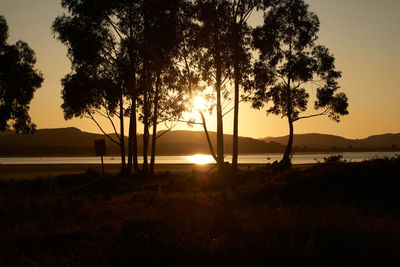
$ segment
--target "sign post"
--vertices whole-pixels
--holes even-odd
[[[103,177],[104,175],[104,170],[103,155],[107,154],[106,153],[105,139],[98,139],[100,140],[95,140],[94,143],[96,156],[100,156],[101,157],[102,169]]]

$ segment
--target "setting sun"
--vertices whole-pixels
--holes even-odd
[[[193,99],[193,103],[195,108],[198,109],[202,110],[203,112],[206,108],[207,106],[206,99],[205,101],[204,97],[199,96],[195,96]]]
[[[211,155],[205,155],[197,154],[192,156],[187,156],[187,159],[191,162],[195,164],[199,164],[199,165],[212,163],[214,161]]]

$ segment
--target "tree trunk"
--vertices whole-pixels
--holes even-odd
[[[137,132],[136,111],[136,101],[135,97],[133,97],[130,115],[129,133],[128,142],[128,166],[127,168],[129,173],[130,173],[132,169],[132,164],[135,173],[139,170],[138,164],[138,160],[137,155],[138,157],[137,144]]]
[[[120,138],[121,138],[120,142],[121,158],[121,173],[124,173],[125,169],[125,149],[124,130],[124,117],[123,100],[123,96],[121,92],[120,99]]]
[[[206,137],[210,151],[211,154],[215,161],[218,162],[218,159],[216,155],[215,154],[211,140],[207,129],[205,118],[203,113],[200,109],[198,110],[202,118],[202,122]]]
[[[148,153],[149,133],[149,121],[148,103],[148,98],[147,96],[148,92],[145,92],[144,97],[144,101],[143,105],[144,105],[144,114],[143,122],[144,126],[143,139],[143,171],[148,171],[148,161],[147,157]]]
[[[130,174],[132,170],[133,156],[133,133],[134,135],[133,122],[132,111],[131,109],[130,114],[129,128],[128,139],[128,157],[127,168],[127,172]],[[131,108],[132,110],[132,107]]]
[[[283,157],[281,161],[281,165],[286,168],[291,166],[291,160],[290,156],[292,152],[293,138],[293,121],[289,115],[288,119],[289,127],[289,139],[284,153]]]
[[[217,113],[217,162],[218,168],[221,172],[224,166],[224,152],[223,131],[223,119],[222,114],[221,93],[221,82],[222,70],[220,54],[219,50],[218,49],[216,56],[216,85],[215,85],[217,96],[217,107],[216,105]]]
[[[154,101],[153,106],[154,104],[153,117],[153,125],[152,146],[151,154],[150,167],[150,171],[154,174],[155,160],[156,147],[157,131],[158,109],[159,94],[160,80],[160,73],[158,73],[157,76],[156,86],[155,90]]]
[[[131,115],[133,119],[133,128],[134,134],[132,140],[133,144],[133,167],[135,172],[137,172],[139,171],[138,158],[138,151],[137,132],[137,119],[136,106],[136,102],[135,100],[132,104],[132,111]]]
[[[233,31],[234,43],[233,41],[234,51],[233,59],[234,63],[234,121],[233,125],[232,154],[232,167],[237,170],[238,166],[238,126],[239,104],[239,90],[240,74],[238,58],[239,56],[239,29],[238,30],[239,25],[237,24],[235,19]]]
[[[157,130],[157,124],[154,124],[153,126],[153,130],[151,146],[150,166],[150,170],[153,174],[154,173],[155,161],[156,144],[157,134],[156,136]]]
[[[149,132],[150,114],[149,99],[149,95],[151,90],[151,86],[149,69],[150,65],[149,58],[149,52],[147,49],[146,44],[144,48],[143,71],[143,76],[144,74],[143,83],[144,94],[143,99],[143,123],[144,127],[143,138],[143,166],[142,168],[144,172],[148,172],[148,160],[147,156],[148,154]],[[147,10],[149,10],[149,1],[143,1],[142,9],[143,15],[143,36],[145,44],[149,39],[149,21],[148,14]]]
[[[292,67],[291,63],[292,53],[292,37],[290,34],[289,39],[290,37],[289,48],[289,55],[288,62],[289,68],[287,86],[286,88],[287,92],[287,115],[289,126],[289,139],[282,159],[280,162],[280,164],[283,169],[290,168],[291,166],[291,161],[290,156],[292,151],[293,139],[293,126],[292,111],[293,113],[292,106],[292,99],[291,90],[292,74],[291,67]]]
[[[239,105],[239,73],[240,75],[239,70],[237,59],[235,59],[234,68],[234,115],[233,136],[233,141],[232,162],[232,167],[235,169],[239,168],[238,167],[238,125]]]

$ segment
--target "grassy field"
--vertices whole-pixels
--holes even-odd
[[[192,166],[163,166],[154,177],[121,177],[111,172],[104,177],[95,170],[88,170],[83,173],[79,166],[64,171],[63,166],[58,170],[77,174],[47,176],[53,172],[48,169],[43,178],[31,179],[34,175],[30,166],[26,166],[27,180],[0,180],[0,266],[51,265],[181,265],[200,266],[229,265],[312,266],[400,266],[400,158],[389,160],[376,160],[359,163],[348,163],[334,162],[298,168],[283,172],[276,172],[270,167],[252,166],[249,171],[245,165],[239,175],[226,174],[222,178],[204,168],[198,170]]]
[[[65,174],[81,174],[85,172],[89,169],[99,173],[102,173],[101,165],[97,164],[34,164],[4,165],[0,164],[0,181],[15,180],[31,180],[39,177],[44,178],[51,178]],[[192,164],[159,164],[155,166],[156,172],[161,172],[190,173],[194,170],[201,171],[212,171],[216,164],[206,164],[202,165]],[[120,171],[120,164],[105,164],[104,170],[107,175],[117,175]],[[238,167],[243,171],[248,170],[253,170],[261,167],[264,165],[256,164],[242,164]],[[298,164],[293,166],[296,169],[305,169],[311,167],[313,164]]]
[[[102,173],[102,169],[100,164],[27,164],[23,165],[0,165],[0,181],[4,181],[12,179],[17,180],[35,179],[38,177],[53,177],[64,174],[80,174],[85,172],[89,169],[93,170],[99,173]],[[209,170],[212,166],[205,165],[185,164],[165,164],[163,165],[157,165],[156,168],[157,172],[163,171],[184,172],[189,172],[193,169],[200,170]],[[107,175],[115,175],[120,172],[120,164],[105,164],[104,168]]]

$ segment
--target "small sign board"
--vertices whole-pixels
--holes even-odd
[[[102,156],[106,154],[106,152],[105,139],[94,140],[95,150],[96,156]]]

